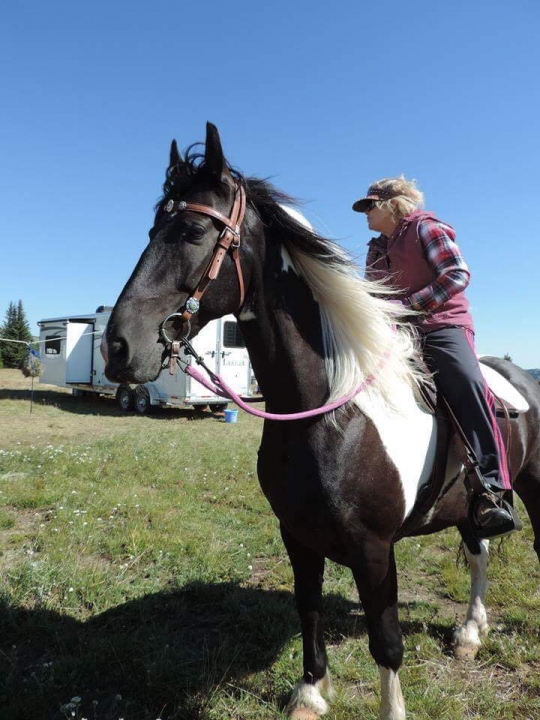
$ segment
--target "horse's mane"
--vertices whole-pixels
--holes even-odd
[[[297,200],[274,187],[270,180],[243,176],[239,171],[229,167],[232,177],[245,186],[248,203],[261,220],[286,247],[299,274],[304,278],[320,307],[326,366],[330,390],[329,401],[337,400],[353,391],[368,377],[374,377],[369,389],[395,406],[396,381],[402,381],[416,391],[420,373],[414,360],[417,350],[408,325],[402,322],[402,308],[383,298],[393,291],[386,285],[362,278],[358,267],[340,246],[294,219],[282,206],[298,206]],[[163,190],[164,194],[160,202],[177,197],[206,172],[204,158],[190,146],[183,163],[177,167],[169,168]]]

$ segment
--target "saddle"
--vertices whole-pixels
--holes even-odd
[[[451,443],[457,443],[458,455],[462,463],[462,469],[455,481],[463,482],[481,492],[484,488],[476,459],[460,425],[445,399],[436,389],[433,383],[424,383],[420,388],[422,398],[427,410],[435,416],[437,431],[435,457],[431,474],[426,484],[419,490],[415,505],[396,535],[396,540],[409,535],[422,524],[428,511],[433,507],[443,488],[446,476],[447,461]],[[513,422],[523,413],[509,402],[493,394],[496,414],[503,437],[507,456],[510,450]]]

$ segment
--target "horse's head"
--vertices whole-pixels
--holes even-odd
[[[233,233],[226,233],[227,220],[234,216],[239,197],[240,179],[235,179],[224,156],[216,127],[208,123],[204,156],[191,156],[183,160],[173,140],[164,188],[164,195],[157,207],[149,243],[115,305],[102,345],[102,351],[107,360],[106,376],[116,382],[143,382],[154,379],[158,375],[166,353],[165,338],[175,339],[187,332],[189,318],[190,336],[194,335],[212,319],[238,311],[242,300],[241,281],[247,286],[250,278],[249,250],[246,246],[247,222],[242,226],[238,263],[232,258],[239,238]],[[221,243],[232,245],[229,250],[221,251],[217,260],[215,252]],[[205,292],[200,296],[202,284]],[[200,303],[193,302],[193,295]]]

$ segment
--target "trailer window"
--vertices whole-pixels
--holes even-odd
[[[45,355],[59,355],[61,351],[61,339],[57,337],[52,336],[46,338],[45,345]]]
[[[244,348],[245,344],[240,331],[238,324],[235,322],[230,321],[226,321],[224,324],[224,340],[223,338],[224,347],[239,348]]]

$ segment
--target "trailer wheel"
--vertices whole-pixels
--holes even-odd
[[[218,412],[225,411],[223,410],[227,409],[228,405],[227,403],[222,403],[224,404],[211,404],[209,405],[211,412],[215,413]]]
[[[134,394],[134,404],[135,410],[138,414],[143,415],[147,414],[151,411],[151,407],[150,396],[147,388],[142,385],[138,385],[135,389]]]
[[[116,399],[119,406],[123,411],[131,411],[134,407],[134,398],[132,389],[127,385],[120,385],[117,391],[116,395]]]

